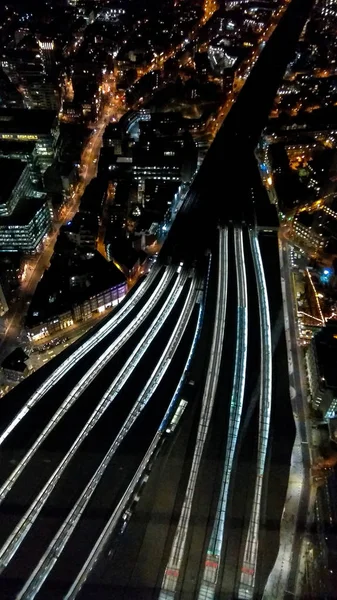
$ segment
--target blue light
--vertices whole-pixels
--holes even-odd
[[[326,285],[330,283],[330,280],[334,273],[334,270],[331,268],[322,268],[320,274],[319,278],[321,284],[325,284]]]

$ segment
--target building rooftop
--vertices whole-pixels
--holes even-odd
[[[71,221],[66,224],[63,228],[64,232],[71,235],[74,234],[74,235],[78,234],[82,232],[89,232],[96,237],[98,233],[98,219],[93,218],[89,213],[83,212],[78,212]]]
[[[71,241],[61,234],[57,243],[57,248],[49,268],[38,285],[29,309],[26,321],[27,327],[33,327],[52,318],[70,311],[72,307],[79,305],[94,296],[104,291],[125,283],[125,277],[114,264],[108,262],[98,251],[79,252]]]
[[[36,143],[34,140],[30,141],[22,142],[19,145],[16,140],[11,141],[6,139],[4,140],[0,138],[0,156],[17,158],[18,157],[28,158],[32,154],[34,147]]]
[[[95,177],[89,184],[86,188],[80,202],[80,212],[94,214],[100,215],[102,208],[104,195],[107,189],[107,185],[105,181]]]
[[[7,356],[2,363],[2,368],[8,370],[14,370],[20,372],[24,372],[27,367],[25,362],[28,358],[28,356],[23,349],[18,347]]]
[[[56,116],[56,111],[43,110],[9,109],[0,109],[0,136],[13,134],[30,135],[48,135],[53,127]]]
[[[327,388],[337,389],[337,371],[336,367],[337,363],[337,323],[330,320],[323,329],[315,335],[314,340],[316,353],[320,374]]]
[[[333,106],[334,107],[326,107],[315,110],[310,113],[303,111],[299,113],[296,117],[292,117],[282,114],[278,119],[271,119],[267,125],[266,130],[267,134],[273,133],[287,135],[296,134],[298,130],[304,130],[306,134],[310,133],[312,131],[337,130],[337,107]]]
[[[26,166],[25,162],[15,159],[0,159],[0,179],[1,183],[0,192],[0,205],[6,203],[10,197],[13,190]]]
[[[26,197],[21,198],[11,215],[2,217],[0,219],[0,226],[19,225],[28,225],[31,221],[37,212],[46,202],[46,196],[44,194],[42,198]]]

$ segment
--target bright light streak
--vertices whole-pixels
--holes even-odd
[[[186,328],[194,307],[196,294],[197,281],[194,277],[178,321],[162,355],[159,359],[156,367],[146,385],[137,400],[105,457],[98,468],[54,538],[34,571],[17,597],[17,600],[25,598],[27,593],[31,599],[35,597],[46,579],[64,548],[98,485],[116,451],[138,417],[149,401],[164,375],[179,345]],[[179,288],[182,292],[184,283]]]
[[[95,362],[86,372],[68,395],[42,432],[23,458],[17,465],[12,473],[0,488],[0,504],[5,498],[27,465],[43,442],[77,400],[94,380],[101,371],[111,360],[125,343],[131,338],[134,333],[144,321],[160,298],[165,290],[167,285],[174,273],[174,268],[169,268],[163,272],[162,276],[159,280],[157,285],[147,302],[138,313],[136,319],[130,323]]]
[[[228,494],[241,418],[245,387],[247,355],[248,327],[248,307],[245,259],[242,229],[235,227],[234,232],[234,244],[236,268],[237,290],[237,338],[235,356],[235,362],[228,427],[226,450],[220,494],[205,563],[203,577],[199,593],[199,600],[206,598],[210,600],[214,598],[216,584],[220,562],[227,507]]]
[[[192,358],[194,354],[197,342],[199,338],[203,321],[204,311],[203,292],[200,299],[198,320],[193,340],[183,374],[180,380],[180,382],[175,392],[168,408],[165,416],[160,427],[162,431],[166,430],[167,424],[170,417],[176,405],[177,400],[178,400],[182,385],[185,380]],[[210,257],[207,277],[206,286],[205,290],[208,288],[210,269],[211,263],[211,255]],[[197,302],[199,301],[197,298]]]
[[[262,490],[269,436],[272,396],[272,344],[268,294],[258,238],[255,231],[250,231],[250,240],[257,286],[259,304],[261,351],[259,417],[259,423],[256,478],[253,503],[245,546],[238,598],[251,600],[254,596],[255,580],[257,566],[260,526]]]
[[[302,442],[306,443],[310,437],[306,426],[302,425],[301,421],[294,415],[297,430],[291,458],[288,486],[280,528],[280,539],[277,557],[268,578],[263,594],[263,600],[268,600],[273,597],[282,598],[292,593],[293,586],[289,578],[294,567],[294,551],[298,556],[301,545],[300,540],[304,541],[307,536],[302,536],[303,524],[298,527],[298,520],[301,516],[301,503],[306,514],[305,506],[309,507],[307,514],[311,514],[310,503],[314,498],[315,492],[313,487],[307,505],[307,491],[304,485],[304,481],[309,481],[310,475],[310,444],[309,448],[309,456],[307,461]],[[307,403],[307,386],[300,373],[301,368],[296,336],[296,326],[293,309],[294,304],[293,289],[290,279],[290,269],[287,263],[288,245],[279,243],[279,252],[281,271],[281,284],[283,301],[285,333],[289,362],[289,372],[290,386],[296,389],[296,396],[290,394],[293,412],[304,409]],[[300,376],[297,381],[296,372]]]
[[[222,348],[225,327],[226,315],[228,272],[228,230],[219,230],[219,267],[216,312],[214,323],[213,337],[205,386],[204,390],[196,443],[187,489],[176,532],[174,538],[170,555],[165,571],[160,593],[159,600],[165,600],[169,597],[174,599],[179,572],[183,559],[195,488],[203,450],[211,418],[220,369],[222,352],[218,350]]]
[[[155,268],[151,270],[150,274],[140,285],[132,296],[128,297],[123,307],[116,313],[112,314],[111,318],[94,334],[67,358],[37,390],[32,395],[16,416],[3,432],[0,436],[0,446],[17,425],[25,416],[29,411],[67,372],[105,337],[127,316],[137,303],[138,299],[142,297],[158,273],[158,269]]]
[[[108,522],[99,537],[76,579],[64,598],[64,600],[70,600],[75,598],[83,586],[88,576],[94,567],[103,551],[110,539],[111,535],[118,524],[131,500],[143,475],[147,468],[162,438],[163,437],[158,431],[127,489],[122,498],[113,512]]]
[[[121,517],[128,505],[139,481],[162,437],[162,434],[171,415],[172,409],[176,402],[183,384],[185,380],[200,332],[204,307],[203,303],[200,303],[198,320],[191,348],[181,377],[172,400],[165,414],[159,429],[134,477],[122,499],[112,514],[104,529],[99,537],[86,561],[65,597],[64,600],[74,600],[83,586],[111,537],[111,535]]]
[[[182,273],[176,280],[168,297],[147,331],[134,350],[117,376],[107,390],[84,427],[59,465],[26,512],[0,550],[0,573],[6,567],[18,549],[36,520],[43,507],[69,463],[84,440],[116,397],[158,333],[174,306],[181,292],[186,280],[186,274]]]

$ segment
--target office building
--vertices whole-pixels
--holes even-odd
[[[48,72],[50,65],[54,43],[49,41],[44,40],[38,41],[33,35],[24,37],[18,45],[13,48],[7,50],[6,54],[1,61],[1,65],[8,78],[22,96],[25,108],[31,109],[50,110],[54,110],[58,111],[60,107],[60,96],[57,81],[52,78]]]
[[[185,182],[190,180],[197,166],[197,155],[196,148],[191,136],[186,130],[181,115],[167,113],[165,114],[153,114],[150,121],[143,121],[139,123],[140,132],[139,141],[133,146],[133,174],[136,181],[141,181],[149,179],[165,181]]]
[[[56,142],[58,135],[57,112],[53,110],[49,111],[33,110],[28,111],[23,109],[12,110],[14,109],[0,109],[0,141],[18,142],[22,143],[27,142]]]
[[[35,252],[44,237],[51,228],[51,214],[48,200],[45,193],[39,191],[33,186],[30,175],[30,166],[18,160],[0,159],[0,178],[1,184],[0,191],[0,252],[16,252],[31,253]]]
[[[39,48],[43,66],[44,66],[44,70],[48,73],[52,70],[55,64],[55,52],[56,48],[54,40],[48,37],[44,36],[39,36],[38,43]]]
[[[28,334],[31,339],[39,339],[48,335],[52,335],[69,327],[75,323],[87,320],[100,313],[118,304],[124,297],[127,290],[125,277],[117,267],[112,263],[107,262],[105,258],[95,250],[80,248],[62,232],[58,239],[50,266],[39,283],[28,312],[26,323]]]
[[[326,241],[322,233],[317,233],[312,226],[312,215],[308,215],[305,213],[300,213],[294,218],[291,231],[291,236],[295,243],[302,247],[302,246],[316,253],[323,251]],[[307,222],[306,217],[309,217]]]
[[[90,217],[92,221],[97,223],[101,215],[103,205],[107,187],[104,181],[100,178],[94,178],[89,184],[86,188],[83,195],[81,199],[80,205],[79,212]]]
[[[92,215],[81,212],[78,212],[69,224],[65,225],[63,229],[66,234],[75,244],[75,245],[80,247],[94,250],[96,248],[96,244],[98,233],[98,219],[93,219]]]
[[[29,170],[25,164],[19,160],[10,160],[2,159],[0,162],[0,217],[8,216],[12,214],[22,195],[31,191],[31,188],[29,174]]]
[[[121,156],[123,152],[122,148],[123,138],[123,134],[121,128],[118,124],[109,124],[105,130],[103,136],[103,147],[112,149],[114,156]]]
[[[41,180],[47,168],[52,164],[55,153],[55,149],[59,134],[59,131],[55,111],[30,110],[29,113],[25,110],[16,110],[0,109],[0,156],[21,160],[30,163],[30,176],[34,183]]]
[[[2,365],[3,372],[5,377],[8,381],[17,383],[23,380],[28,374],[28,367],[25,361],[27,361],[28,357],[26,353],[20,348],[17,348],[7,356],[3,362]]]
[[[21,94],[19,93],[3,72],[4,71],[0,70],[0,107],[9,109],[13,108],[18,109],[23,109],[23,102]]]
[[[13,211],[10,216],[0,217],[0,252],[21,252],[27,254],[31,254],[36,252],[45,235],[50,231],[51,225],[51,212],[49,203],[44,193],[40,198],[28,197],[21,198],[19,202]]]
[[[0,252],[0,282],[7,302],[16,299],[24,270],[24,263],[22,260],[22,256],[19,252],[13,253],[8,253]]]

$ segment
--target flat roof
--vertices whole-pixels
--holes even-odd
[[[26,166],[26,163],[18,159],[0,159],[0,205],[5,204],[8,200],[13,190]]]
[[[0,134],[10,134],[45,135],[49,134],[53,126],[56,116],[56,111],[46,110],[14,109],[0,109]]]
[[[11,157],[11,154],[15,154],[16,156],[20,156],[31,155],[34,149],[36,142],[35,140],[29,141],[22,141],[19,145],[16,140],[8,140],[0,138],[0,156],[1,154],[5,157]]]
[[[336,368],[337,360],[337,323],[334,321],[329,321],[324,328],[323,328],[315,335],[314,340],[319,367],[321,377],[324,377],[326,386],[330,388],[337,389],[337,372]]]
[[[57,244],[63,243],[59,253],[55,252],[49,268],[44,274],[38,285],[29,308],[26,320],[27,327],[34,327],[51,319],[72,310],[75,306],[80,305],[94,296],[114,287],[124,284],[126,278],[114,264],[107,261],[97,250],[88,250],[88,252],[77,253],[75,244],[68,240],[66,250],[64,246],[64,241],[59,237]],[[72,279],[77,277],[84,278],[85,282],[72,285]],[[73,255],[70,259],[69,251],[73,247]],[[90,254],[92,258],[84,259],[85,254]]]
[[[281,135],[296,135],[300,131],[309,135],[312,132],[329,129],[337,129],[337,107],[333,106],[316,109],[311,114],[301,110],[296,117],[284,116],[274,119],[270,119],[267,124],[266,129],[267,134],[278,133]]]
[[[11,352],[2,362],[2,367],[5,369],[11,369],[23,371],[26,367],[25,361],[29,358],[22,348],[18,347]]]
[[[11,215],[2,217],[0,219],[0,226],[28,225],[31,221],[37,212],[46,202],[46,196],[41,198],[29,197],[25,197],[21,198]]]

